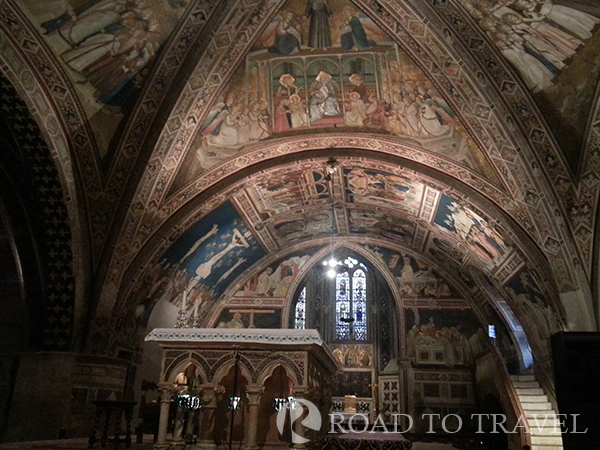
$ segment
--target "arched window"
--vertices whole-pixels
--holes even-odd
[[[347,258],[344,262],[347,269],[335,276],[335,300],[336,322],[336,340],[367,340],[367,317],[366,298],[367,286],[366,267],[353,258]]]
[[[306,321],[306,287],[304,287],[301,292],[299,296],[295,307],[294,324],[294,329],[305,329]]]

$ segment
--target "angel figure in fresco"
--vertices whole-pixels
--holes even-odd
[[[332,11],[327,1],[328,0],[308,0],[306,5],[305,16],[310,19],[308,46],[312,48],[322,48],[324,49],[332,46],[331,33],[330,34],[329,20],[333,15]]]
[[[274,44],[268,48],[268,52],[275,54],[284,55],[293,54],[300,51],[301,37],[300,29],[296,21],[294,12],[287,10],[282,13],[282,16],[277,16],[271,23],[263,35],[263,39],[270,37],[274,32]]]
[[[331,75],[321,70],[315,79],[316,81],[310,87],[311,95],[309,102],[309,113],[310,123],[315,122],[321,119],[325,116],[336,116],[341,114],[339,106],[334,82]]]
[[[347,51],[353,50],[362,51],[376,45],[375,41],[368,39],[366,32],[356,11],[351,7],[346,7],[343,11],[344,18],[346,22],[342,28],[340,34],[341,44],[342,50]]]

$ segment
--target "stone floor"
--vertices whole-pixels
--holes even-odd
[[[75,438],[73,439],[67,439],[40,441],[6,443],[0,444],[0,450],[84,450],[88,449],[88,438]],[[149,450],[153,448],[152,436],[148,435],[141,444],[132,442],[130,449],[133,450]],[[115,449],[114,445],[108,442],[104,448],[105,449]],[[100,443],[96,443],[93,448],[96,449],[102,449]],[[121,444],[117,447],[120,449],[125,449],[125,444]]]

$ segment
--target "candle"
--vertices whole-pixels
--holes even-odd
[[[183,293],[182,305],[181,309],[184,310],[186,310],[187,296],[187,294],[185,290]]]
[[[194,303],[193,316],[195,318],[199,317],[198,316],[198,306],[200,298],[201,297],[197,297],[197,298]]]

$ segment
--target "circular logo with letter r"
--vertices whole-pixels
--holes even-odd
[[[321,415],[317,407],[313,403],[308,400],[299,398],[300,399],[294,399],[288,404],[288,408],[283,408],[277,412],[277,428],[280,434],[283,434],[283,432],[287,411],[288,409],[290,412],[290,422],[292,441],[295,444],[300,444],[308,442],[310,441],[294,431],[294,422],[302,416],[304,412],[304,407],[308,408],[308,413],[300,423],[305,427],[314,430],[320,430],[321,426]]]

